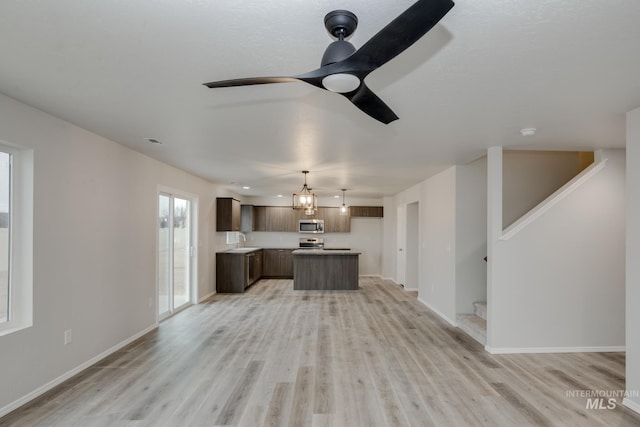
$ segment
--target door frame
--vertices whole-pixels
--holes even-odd
[[[155,272],[156,278],[155,301],[154,305],[156,318],[156,324],[158,324],[163,320],[167,319],[198,301],[197,285],[199,276],[198,271],[198,230],[198,216],[199,196],[182,190],[162,185],[158,185],[155,198],[155,214],[156,218],[154,231],[156,240]],[[169,310],[168,314],[160,316],[159,309],[160,282],[159,271],[159,256],[160,246],[158,229],[160,229],[159,202],[161,195],[181,198],[190,201],[190,225],[189,236],[191,249],[189,270],[190,272],[188,281],[189,293],[189,302],[177,309]],[[173,269],[171,264],[171,276],[173,276]],[[174,303],[171,301],[170,306]]]

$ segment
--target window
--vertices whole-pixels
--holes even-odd
[[[0,143],[0,335],[4,335],[32,325],[33,231],[33,151]]]

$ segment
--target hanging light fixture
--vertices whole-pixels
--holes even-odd
[[[346,216],[349,215],[349,209],[345,204],[345,193],[346,189],[341,189],[342,193],[342,204],[340,208],[340,215]]]
[[[293,193],[293,200],[292,205],[293,209],[304,209],[306,215],[313,215],[317,209],[317,198],[315,194],[311,192],[311,189],[307,186],[306,177],[309,171],[302,171],[305,177],[304,184],[301,190],[297,193]]]

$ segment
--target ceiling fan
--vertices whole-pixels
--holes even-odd
[[[304,74],[292,76],[244,78],[205,83],[206,87],[213,88],[302,81],[320,88],[340,93],[366,114],[379,121],[386,124],[398,119],[397,115],[364,84],[364,78],[373,71],[395,57],[416,42],[443,18],[454,5],[452,0],[419,0],[392,21],[357,50],[352,44],[345,40],[355,31],[358,21],[354,13],[344,10],[335,10],[325,16],[325,27],[337,40],[330,44],[323,55],[320,68]]]

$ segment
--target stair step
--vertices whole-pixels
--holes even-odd
[[[474,309],[474,314],[479,317],[485,320],[486,322],[487,316],[487,303],[485,302],[475,302],[473,303]]]
[[[462,314],[457,316],[458,324],[458,328],[465,332],[474,339],[480,343],[484,345],[486,344],[486,320],[479,317],[473,314]]]

